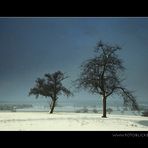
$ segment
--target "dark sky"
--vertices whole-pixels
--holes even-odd
[[[101,40],[105,42],[116,44],[120,45],[123,49],[120,53],[120,57],[124,60],[124,65],[126,68],[125,75],[126,79],[125,83],[126,87],[132,90],[135,90],[135,94],[138,102],[148,102],[147,94],[148,94],[148,43],[148,18],[98,18],[57,18],[59,17],[53,18],[48,17],[42,18],[6,18],[0,18],[0,101],[34,101],[36,97],[28,97],[29,89],[34,86],[37,77],[42,77],[46,73],[51,73],[57,70],[61,70],[69,75],[69,79],[65,81],[65,85],[73,89],[70,82],[76,78],[80,72],[79,67],[82,62],[88,58],[93,56],[93,49],[95,46],[97,41]],[[87,92],[82,91],[76,94],[73,98],[66,99],[66,97],[62,96],[60,101],[67,102],[72,102],[76,103],[89,101],[95,105],[98,99],[98,96],[94,96],[87,93]],[[41,96],[41,100],[45,101]]]

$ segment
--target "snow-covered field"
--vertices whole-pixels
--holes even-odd
[[[52,114],[47,113],[49,112],[0,112],[0,130],[3,131],[148,131],[148,117],[143,117],[139,115],[119,115],[111,114],[112,115],[107,114],[108,118],[101,118],[101,114],[95,113],[73,113],[59,112]]]

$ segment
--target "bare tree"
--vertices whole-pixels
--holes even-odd
[[[68,77],[65,77],[63,73],[61,71],[57,71],[57,72],[50,74],[49,73],[44,75],[46,77],[44,78],[39,78],[36,80],[36,84],[35,87],[31,88],[29,94],[30,95],[35,95],[37,99],[38,98],[40,94],[41,95],[46,97],[50,97],[51,98],[51,102],[50,107],[51,108],[50,113],[53,113],[54,108],[58,99],[58,96],[62,94],[62,93],[67,96],[73,95],[72,94],[67,88],[63,86],[62,81]]]
[[[124,101],[124,105],[129,107],[135,110],[138,110],[138,105],[135,98],[132,93],[132,92],[126,89],[121,83],[124,79],[121,79],[121,75],[125,68],[123,66],[122,61],[118,56],[117,51],[121,50],[120,46],[115,45],[111,45],[104,43],[101,41],[99,41],[96,46],[95,51],[97,55],[93,58],[86,60],[81,66],[81,72],[80,76],[77,80],[78,84],[78,88],[83,88],[88,90],[92,93],[94,94],[98,94],[102,96],[103,104],[103,116],[101,117],[106,117],[106,101],[109,96],[115,94],[121,95]]]

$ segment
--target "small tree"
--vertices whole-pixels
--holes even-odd
[[[78,88],[83,88],[88,90],[92,93],[94,94],[98,94],[102,96],[103,104],[103,116],[101,117],[106,117],[106,101],[109,96],[113,94],[119,94],[123,97],[125,106],[130,106],[133,110],[138,110],[138,105],[137,105],[135,97],[133,96],[131,91],[127,90],[121,83],[122,81],[120,73],[125,69],[122,64],[122,60],[120,59],[119,58],[116,52],[121,49],[119,46],[106,44],[101,41],[99,41],[96,46],[95,51],[97,54],[95,57],[87,60],[81,65],[81,73],[79,79],[77,79],[78,84]]]
[[[38,78],[36,81],[36,83],[35,87],[30,89],[29,95],[35,95],[37,99],[38,98],[40,94],[41,95],[45,97],[50,97],[51,99],[50,108],[50,110],[51,108],[50,113],[53,113],[54,108],[58,99],[58,96],[62,94],[62,93],[68,97],[69,96],[73,94],[67,89],[67,88],[63,86],[62,81],[68,77],[65,77],[63,73],[61,71],[57,71],[57,72],[50,74],[49,73],[44,75],[45,77],[41,79],[42,78]]]
[[[110,113],[114,110],[112,108],[108,108],[107,110],[108,114],[112,114]]]
[[[146,111],[142,112],[142,116],[148,117],[148,110],[144,110]]]

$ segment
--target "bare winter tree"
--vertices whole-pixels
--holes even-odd
[[[129,107],[135,110],[138,110],[138,105],[135,98],[132,93],[132,92],[126,89],[121,83],[124,79],[121,79],[121,72],[123,72],[125,68],[123,66],[122,61],[118,56],[117,51],[121,49],[119,46],[106,44],[101,41],[99,41],[96,46],[95,51],[97,54],[95,57],[87,60],[81,65],[81,72],[80,76],[77,80],[79,88],[83,88],[88,90],[92,93],[94,94],[98,94],[102,96],[103,104],[103,116],[101,117],[106,117],[106,101],[109,96],[115,94],[121,95],[124,101],[124,105]]]
[[[68,77],[65,77],[63,73],[61,71],[57,71],[57,72],[50,74],[45,74],[45,78],[39,78],[36,80],[36,84],[35,87],[30,89],[29,95],[35,95],[37,99],[38,98],[40,94],[41,95],[46,97],[50,97],[51,99],[50,110],[51,108],[50,113],[53,113],[54,108],[58,99],[58,96],[62,94],[62,93],[67,96],[73,95],[72,94],[67,88],[63,86],[62,81]]]

